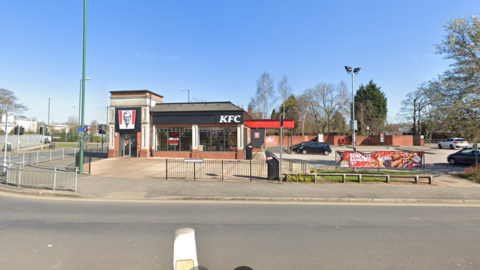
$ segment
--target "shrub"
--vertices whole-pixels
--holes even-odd
[[[297,182],[314,182],[314,176],[311,176],[299,174],[297,175],[288,175],[288,181]]]
[[[480,167],[475,166],[471,166],[467,168],[466,168],[462,176],[470,180],[480,182]]]

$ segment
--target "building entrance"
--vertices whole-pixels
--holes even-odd
[[[136,157],[137,155],[137,148],[136,144],[137,144],[136,134],[121,134],[120,141],[119,150],[120,148],[120,156],[123,157]]]

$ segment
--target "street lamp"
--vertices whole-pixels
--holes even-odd
[[[82,85],[83,81],[84,80],[80,79],[80,83],[79,100],[79,106],[78,121],[80,127],[80,121],[82,105]],[[90,78],[85,78],[85,80],[90,80]]]
[[[188,91],[188,103],[190,103],[190,90],[188,89],[180,89],[180,91]]]
[[[353,150],[355,153],[356,149],[356,141],[355,132],[357,128],[357,121],[355,120],[355,116],[354,97],[354,75],[358,74],[358,73],[361,69],[361,67],[358,67],[352,70],[352,66],[345,66],[345,69],[347,73],[352,75],[352,111],[350,124],[350,128],[352,131],[352,136]]]
[[[50,100],[53,98],[49,97],[48,100],[48,114],[47,127],[49,127],[50,113]]]
[[[80,108],[81,106],[80,123],[80,127],[83,128],[84,122],[85,95],[85,84],[86,76],[85,78],[86,70],[86,37],[87,15],[87,0],[84,0],[83,19],[83,51],[82,72],[82,76],[81,99],[81,103]],[[80,149],[79,154],[79,174],[83,174],[84,152],[83,146],[84,148],[83,139],[83,134],[81,131],[82,137],[79,146]]]

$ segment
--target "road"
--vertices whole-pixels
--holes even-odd
[[[285,269],[480,269],[478,250],[480,243],[480,208],[452,207],[400,206],[252,204],[205,203],[144,203],[43,200],[12,197],[0,197],[0,269],[172,269],[172,249],[175,229],[182,227],[193,227],[196,231],[198,258],[202,269],[232,270],[243,265],[257,270]]]

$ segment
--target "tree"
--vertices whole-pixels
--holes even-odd
[[[440,43],[436,45],[437,53],[443,54],[445,59],[451,60],[450,69],[444,73],[440,88],[437,87],[439,96],[444,98],[441,108],[446,112],[446,119],[445,123],[448,123],[451,130],[455,130],[473,138],[476,143],[480,136],[480,17],[476,16],[465,18],[453,19],[446,23],[445,27],[447,34]],[[478,167],[478,160],[476,163]]]
[[[267,117],[268,112],[270,112],[276,101],[277,97],[274,91],[273,80],[268,72],[264,72],[257,81],[257,90],[255,94],[251,99],[249,103],[249,107],[251,107],[254,112],[260,112],[262,119]]]
[[[341,110],[337,111],[336,111],[333,117],[332,125],[332,129],[333,131],[345,133],[346,127],[346,122],[344,117],[340,111]]]
[[[406,95],[406,99],[401,102],[402,106],[399,113],[399,118],[406,121],[413,121],[412,133],[416,135],[423,133],[421,124],[425,114],[425,110],[428,105],[430,101],[427,94],[428,88],[429,87],[428,83],[423,83],[418,89]]]
[[[20,103],[18,103],[18,99],[15,95],[13,91],[7,90],[9,89],[0,88],[0,120],[3,115],[5,111],[7,111],[19,115],[17,114],[22,114],[24,111],[28,109],[27,106]]]
[[[291,92],[292,92],[291,88],[288,82],[288,78],[284,75],[279,83],[278,88],[278,90],[282,99],[283,113],[285,117],[285,107],[286,107],[285,103],[287,99],[291,96]]]
[[[370,131],[377,132],[383,132],[388,110],[387,107],[387,99],[385,95],[377,85],[372,80],[366,85],[361,84],[354,98],[355,100],[355,111],[359,110],[363,110],[363,119],[359,119],[358,115],[356,113],[355,118],[361,122],[360,129],[359,127],[360,132],[365,133],[365,128],[367,125],[372,127]]]
[[[334,114],[338,111],[345,106],[344,101],[341,97],[342,97],[342,92],[345,92],[345,84],[341,84],[337,86],[333,84],[321,83],[316,85],[314,89],[307,89],[308,97],[310,101],[312,111],[315,117],[320,120],[322,131],[323,133],[331,131],[332,127],[332,123]]]
[[[308,97],[307,90],[302,94],[297,97],[296,96],[297,106],[294,107],[295,114],[296,114],[298,118],[297,118],[299,123],[298,124],[301,128],[301,133],[303,137],[305,133],[305,124],[306,124],[310,106],[310,102]]]

